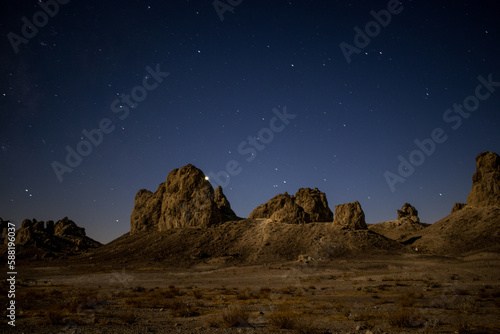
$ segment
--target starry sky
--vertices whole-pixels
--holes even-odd
[[[57,220],[67,216],[85,229],[89,236],[105,244],[129,231],[129,219],[137,190],[144,188],[154,191],[172,169],[192,163],[209,175],[217,175],[235,212],[242,217],[280,192],[294,193],[301,187],[317,188],[326,193],[332,212],[335,205],[359,200],[369,224],[397,218],[396,212],[406,201],[417,207],[422,221],[432,223],[449,214],[454,202],[464,202],[472,184],[476,155],[485,150],[500,152],[500,61],[500,25],[496,1],[424,1],[172,1],[149,0],[109,1],[28,0],[11,2],[1,10],[0,87],[0,217],[19,224],[25,218]],[[216,188],[216,176],[209,179]]]

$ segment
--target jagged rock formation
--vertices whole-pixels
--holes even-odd
[[[175,169],[169,173],[165,182],[160,184],[155,193],[142,189],[136,194],[134,208],[131,215],[131,234],[148,230],[156,230],[163,231],[175,228],[192,227],[207,227],[238,218],[231,209],[228,201],[222,192],[222,188],[217,190],[217,195],[202,171],[190,164],[179,169]]]
[[[462,209],[467,205],[464,203],[455,203],[452,209],[451,213],[453,213]]]
[[[278,222],[296,224],[314,222],[321,222],[332,221],[333,215],[328,206],[326,195],[317,189],[302,188],[297,191],[294,197],[286,192],[283,194],[279,194],[272,198],[267,202],[254,209],[248,218],[267,218]]]
[[[333,221],[334,225],[339,226],[344,229],[350,229],[357,230],[368,229],[365,220],[365,216],[360,204],[358,201],[342,204],[335,206],[334,220]]]
[[[405,203],[401,209],[402,210],[397,210],[398,219],[394,220],[373,224],[368,227],[371,231],[382,235],[388,238],[402,242],[405,242],[409,236],[429,226],[429,224],[421,223],[418,216],[418,212],[415,207],[408,203]]]
[[[30,254],[43,257],[53,257],[66,254],[75,254],[87,251],[102,245],[100,243],[86,236],[85,229],[79,227],[71,220],[66,217],[54,224],[53,220],[46,223],[41,221],[25,219],[22,223],[16,234],[16,245],[20,245],[21,254]]]
[[[402,209],[397,211],[398,216],[398,220],[402,223],[408,221],[413,223],[417,223],[421,221],[420,220],[418,216],[418,212],[415,207],[408,203],[405,203],[402,208]]]
[[[223,221],[228,221],[238,219],[238,218],[234,212],[231,208],[231,206],[229,202],[224,194],[221,186],[219,186],[215,189],[214,196],[214,200],[216,205],[220,210],[222,215]]]
[[[500,206],[500,156],[493,152],[481,152],[476,158],[476,171],[473,176],[473,183],[472,188],[467,198],[467,206],[481,207],[494,206]]]
[[[333,214],[329,207],[328,202],[324,193],[318,190],[318,188],[313,189],[309,188],[300,188],[295,195],[295,203],[302,207],[306,213],[308,213],[312,222],[331,222],[333,219]]]

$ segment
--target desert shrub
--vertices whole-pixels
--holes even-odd
[[[244,326],[248,324],[249,320],[249,315],[248,311],[239,305],[231,306],[225,309],[216,316],[214,316],[208,319],[208,323],[210,327],[226,328]]]
[[[467,334],[472,333],[472,330],[468,322],[462,317],[455,317],[454,320],[455,333],[462,334]]]
[[[197,289],[194,289],[192,292],[194,297],[197,299],[199,299],[203,298],[203,294],[202,294],[201,290]]]
[[[423,298],[423,294],[419,292],[410,292],[405,294],[400,298],[399,303],[400,305],[404,307],[410,307],[415,305],[416,299],[420,299]]]
[[[145,288],[141,286],[137,286],[130,289],[132,290],[132,291],[137,293],[141,293],[146,291],[146,288]]]
[[[306,333],[312,331],[312,323],[310,318],[306,318],[298,312],[294,311],[289,307],[284,305],[279,307],[269,315],[269,322],[274,326],[281,329],[289,329],[297,331],[301,333]]]
[[[170,302],[168,306],[171,311],[173,316],[178,317],[189,317],[198,316],[199,314],[196,309],[194,305],[181,300],[176,299],[171,302]]]
[[[284,287],[279,291],[283,294],[290,294],[290,295],[294,293],[296,290],[296,288],[292,286],[286,286],[288,287]]]
[[[121,314],[118,317],[120,320],[126,324],[132,324],[136,323],[137,319],[137,318],[133,312],[129,312]]]
[[[49,310],[51,311],[47,311],[45,314],[47,320],[50,325],[58,325],[63,324],[64,314],[64,312],[63,311],[55,310]]]
[[[490,293],[484,289],[480,289],[480,291],[478,293],[478,297],[482,299],[488,299],[490,297]]]
[[[238,294],[236,296],[237,299],[240,300],[247,300],[252,298],[252,297],[251,293],[249,289],[245,289],[243,290],[238,292]]]
[[[269,287],[261,287],[261,288],[259,292],[259,298],[264,299],[269,299],[272,291]]]
[[[397,328],[409,328],[416,327],[415,320],[415,316],[412,310],[408,309],[404,308],[406,309],[401,309],[396,311],[389,314],[389,319],[388,317],[389,323],[390,325]]]

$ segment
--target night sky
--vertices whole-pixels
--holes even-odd
[[[464,202],[471,188],[476,155],[485,150],[500,152],[500,25],[497,1],[307,1],[162,1],[158,0],[110,1],[10,1],[1,11],[0,92],[0,217],[19,224],[25,218],[55,221],[67,216],[85,229],[88,236],[106,243],[129,231],[129,219],[137,190],[144,188],[155,191],[171,170],[192,163],[207,174],[218,175],[235,213],[242,217],[280,192],[294,193],[301,187],[317,188],[326,193],[332,211],[337,204],[359,200],[369,224],[397,218],[396,211],[407,201],[417,208],[422,221],[432,223],[449,214],[454,202]],[[397,168],[407,160],[411,168]],[[224,178],[226,168],[231,172],[230,179]]]

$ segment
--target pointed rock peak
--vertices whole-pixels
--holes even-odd
[[[149,230],[166,230],[175,228],[194,227],[207,227],[227,221],[237,219],[221,189],[216,193],[203,172],[191,163],[183,167],[174,169],[169,173],[165,182],[159,185],[155,193],[142,189],[137,193],[133,210],[131,216],[131,233]]]
[[[222,187],[219,185],[216,189],[214,193],[214,199],[217,206],[220,209],[222,214],[225,221],[234,220],[239,219],[231,208],[231,206],[225,195],[224,195]]]

